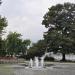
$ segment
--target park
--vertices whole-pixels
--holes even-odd
[[[20,33],[16,31],[11,31],[7,33],[7,30],[4,28],[8,28],[12,30],[17,29],[15,28],[17,27],[20,32],[20,29],[18,27],[21,25],[19,25],[11,29],[9,26],[9,22],[10,20],[6,17],[0,16],[0,75],[75,75],[75,4],[70,2],[66,2],[62,3],[61,5],[61,3],[50,6],[47,11],[42,17],[42,22],[41,26],[45,27],[46,31],[44,32],[43,33],[43,38],[38,40],[35,42],[29,38],[22,38],[23,34]],[[36,34],[34,38],[36,38],[38,33],[35,32],[37,31],[36,28],[34,33]],[[3,3],[2,0],[0,0],[0,7],[1,7]],[[30,27],[29,26],[30,29],[34,26]],[[5,33],[7,34],[5,37]],[[21,27],[23,27],[22,24]],[[40,30],[41,29],[37,30],[40,31]],[[23,30],[22,31],[25,33]],[[17,24],[16,22],[15,24]]]

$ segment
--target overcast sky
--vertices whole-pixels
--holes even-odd
[[[68,2],[75,3],[75,0],[3,0],[3,2],[1,6],[0,7],[0,13],[1,15],[6,17],[8,21],[8,27],[6,28],[6,32],[9,33],[11,31],[15,32],[13,31],[15,31],[22,34],[23,35],[22,38],[27,39],[27,38],[31,40],[33,42],[35,42],[43,38],[43,34],[46,30],[44,26],[42,26],[41,22],[42,22],[44,14],[49,10],[47,9],[53,5],[60,3]]]

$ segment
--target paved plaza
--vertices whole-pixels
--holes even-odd
[[[47,68],[37,68],[39,69],[35,68],[26,68],[23,66],[19,66],[21,65],[17,66],[19,65],[13,67],[14,69],[14,75],[75,75],[75,64],[73,63],[65,63],[67,64],[63,63],[57,63],[55,64],[54,62],[54,65],[46,67]]]

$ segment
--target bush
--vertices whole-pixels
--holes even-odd
[[[45,57],[45,61],[53,61],[56,60],[52,57]]]

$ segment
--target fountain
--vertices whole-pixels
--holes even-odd
[[[29,66],[32,68],[44,68],[44,58],[50,54],[51,53],[45,53],[42,57],[41,56],[39,61],[38,57],[35,57],[34,60],[30,59]]]
[[[33,66],[33,61],[34,60],[30,59],[29,66],[30,67],[32,68]]]
[[[41,57],[40,65],[43,69],[44,65],[44,59],[45,58]]]
[[[31,68],[43,68],[44,64],[44,58],[42,56],[40,61],[37,56],[36,58],[35,56],[34,60],[30,59],[29,66]]]
[[[50,69],[54,69],[52,67],[46,66],[45,65],[44,61],[45,57],[49,55],[49,53],[45,53],[42,57],[36,57],[35,55],[34,59],[30,59],[29,64],[27,67],[25,67],[24,71],[25,75],[47,75],[47,73]]]
[[[39,62],[38,57],[35,57],[34,63],[34,67],[38,68],[39,66]]]
[[[42,57],[41,56],[39,61],[38,57],[35,57],[34,60],[30,59],[29,66],[29,67],[34,68],[44,68],[44,58],[50,54],[51,53],[45,53]]]

